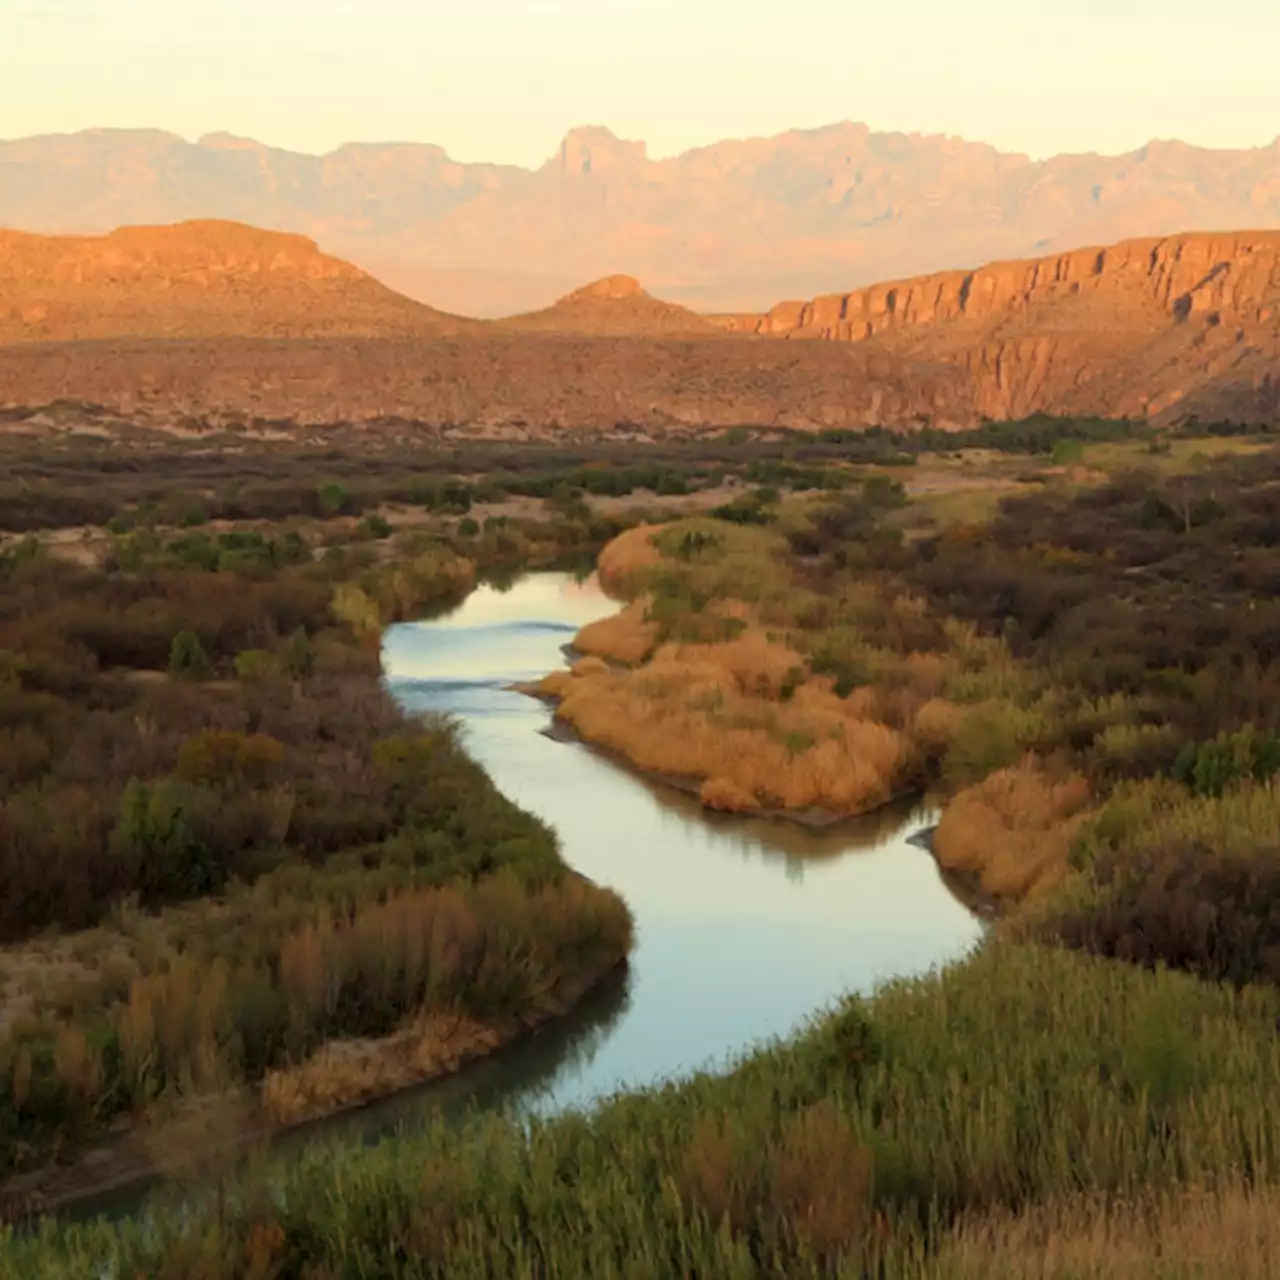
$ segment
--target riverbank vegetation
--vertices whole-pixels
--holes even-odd
[[[0,556],[0,1179],[47,1170],[93,1143],[128,1142],[139,1121],[216,1097],[238,1097],[253,1127],[298,1120],[431,1075],[563,1010],[628,954],[630,917],[618,898],[567,873],[550,830],[500,796],[445,722],[407,719],[380,684],[379,640],[382,624],[457,598],[505,554],[554,556],[595,536],[587,525],[510,526],[498,536],[451,540],[419,533],[366,542],[324,546],[305,522],[211,534],[147,529],[111,534],[111,551],[98,566],[72,563],[31,538]]]
[[[523,1128],[498,1118],[474,1122],[460,1133],[438,1127],[375,1150],[318,1151],[279,1173],[271,1188],[245,1188],[216,1216],[163,1215],[147,1226],[86,1226],[10,1243],[0,1256],[9,1276],[73,1277],[105,1264],[116,1273],[199,1278],[264,1276],[613,1278],[686,1275],[759,1277],[882,1276],[899,1278],[1211,1276],[1267,1276],[1277,1239],[1266,1215],[1280,1171],[1280,1112],[1273,1099],[1280,1068],[1279,1001],[1273,988],[1235,989],[1037,947],[994,948],[941,974],[888,986],[868,1002],[846,1001],[794,1042],[758,1052],[729,1073],[617,1098],[588,1117],[569,1116]]]
[[[162,1209],[148,1224],[67,1226],[0,1244],[0,1275],[68,1278],[101,1273],[191,1278],[376,1277],[866,1277],[900,1280],[1265,1277],[1280,1273],[1280,986],[1280,845],[1280,606],[1277,602],[1280,460],[1272,449],[1148,452],[1150,441],[1106,438],[1067,465],[968,507],[894,483],[887,467],[800,503],[759,491],[727,516],[701,515],[625,531],[600,554],[601,576],[631,603],[576,638],[584,659],[544,684],[578,732],[649,769],[683,775],[714,808],[791,810],[818,819],[871,806],[902,789],[928,790],[943,808],[933,851],[1003,912],[988,941],[964,963],[839,1004],[794,1041],[766,1046],[725,1073],[618,1097],[589,1114],[521,1125],[496,1116],[367,1150],[318,1151],[200,1213]]]

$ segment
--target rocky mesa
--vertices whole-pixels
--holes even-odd
[[[396,293],[351,264],[323,253],[311,239],[230,222],[196,221],[167,226],[122,228],[103,236],[42,236],[0,229],[0,343],[135,337],[415,337],[474,328],[474,322],[452,317]]]
[[[0,405],[16,409],[64,400],[89,401],[133,413],[273,418],[318,424],[403,419],[443,430],[536,435],[546,431],[723,427],[744,424],[791,428],[952,426],[1041,412],[1177,420],[1280,421],[1280,232],[1187,233],[913,278],[775,306],[763,314],[707,317],[653,297],[631,276],[612,275],[567,295],[545,311],[489,322],[452,317],[401,296],[298,236],[209,222],[123,230],[101,238],[48,238],[0,232]]]
[[[996,262],[975,270],[938,273],[775,306],[763,315],[716,316],[715,321],[730,333],[865,344],[909,358],[944,364],[962,373],[970,383],[976,411],[991,418],[1015,418],[1037,411],[1159,418],[1190,416],[1268,421],[1280,415],[1280,232],[1260,231],[1144,238],[1022,261]]]
[[[711,337],[725,332],[718,325],[689,309],[653,298],[634,277],[615,273],[564,296],[549,308],[492,322],[495,329],[508,332],[555,333],[613,337]]]

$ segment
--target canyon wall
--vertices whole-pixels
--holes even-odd
[[[1275,417],[1280,373],[1280,232],[1261,231],[1152,237],[1021,261],[996,262],[974,270],[938,273],[775,306],[763,314],[714,317],[727,332],[784,339],[863,343],[957,368],[972,380],[976,410],[993,418],[1019,417],[1035,411],[1161,417],[1195,414],[1253,419]]]

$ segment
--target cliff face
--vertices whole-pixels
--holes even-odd
[[[468,325],[397,294],[348,263],[322,254],[312,240],[226,222],[193,222],[170,226],[124,228],[101,237],[49,237],[0,230],[0,343],[126,337],[206,337],[417,336]]]
[[[1277,412],[1277,373],[1280,369],[1280,232],[1242,232],[1139,239],[1032,260],[994,263],[973,271],[939,273],[776,306],[765,314],[716,317],[722,327],[733,333],[871,344],[955,367],[971,378],[976,409],[993,418],[1019,417],[1035,411],[1097,413],[1101,415],[1271,417]]]

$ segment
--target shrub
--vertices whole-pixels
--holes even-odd
[[[339,515],[348,507],[350,499],[346,489],[340,483],[331,481],[321,485],[317,490],[317,498],[321,514],[329,518]]]
[[[208,892],[216,886],[218,874],[206,849],[193,834],[181,791],[173,782],[161,781],[150,785],[133,778],[121,794],[116,822],[110,836],[110,853],[124,865],[126,882],[137,885],[144,901],[154,902],[177,896],[195,897]]]
[[[192,631],[180,631],[173,639],[170,650],[169,661],[169,672],[177,678],[196,681],[207,678],[210,672],[210,662],[200,638]]]
[[[1173,767],[1173,776],[1200,795],[1220,797],[1231,787],[1246,780],[1265,782],[1280,770],[1280,734],[1260,733],[1253,725],[1247,725],[1233,732],[1223,731],[1209,742],[1197,744],[1188,743],[1178,755]]]

